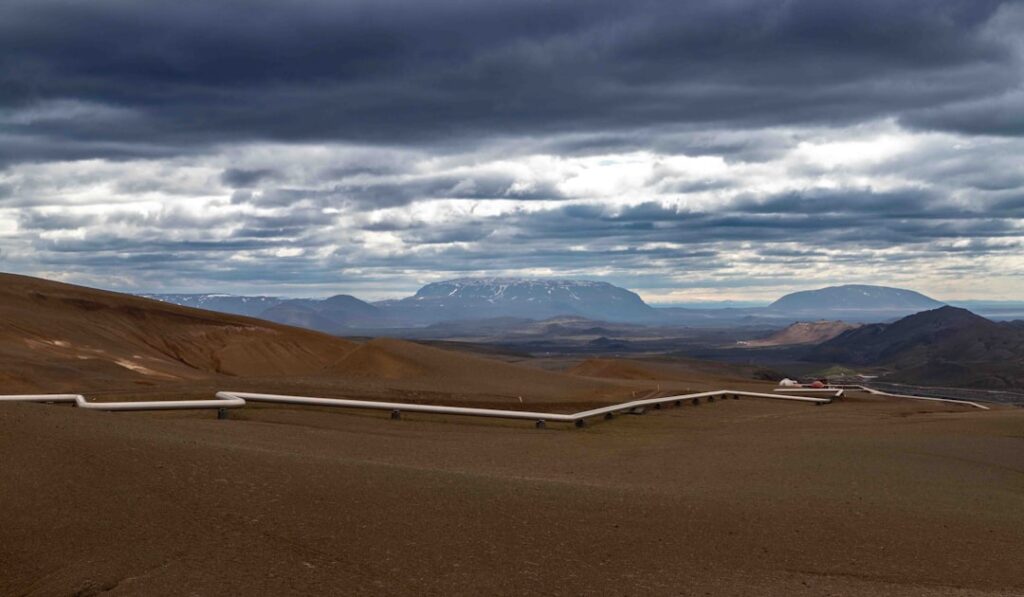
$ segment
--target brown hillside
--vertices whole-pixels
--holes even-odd
[[[553,404],[621,399],[626,390],[613,383],[524,367],[460,352],[450,351],[399,340],[379,339],[360,344],[320,333],[249,318],[194,309],[148,299],[9,274],[0,274],[0,393],[69,392],[114,392],[120,396],[140,396],[151,389],[166,397],[203,396],[222,386],[254,391],[317,394],[431,402],[477,402],[516,408],[540,401]]]
[[[656,382],[664,389],[710,389],[726,387],[764,390],[764,380],[757,374],[762,371],[756,367],[699,360],[678,358],[668,359],[654,359],[590,358],[567,370],[570,374],[584,377],[617,380]]]
[[[619,359],[595,359],[589,359],[570,369],[570,373],[576,375],[590,377],[632,380],[657,380],[664,379],[670,375],[647,364],[642,364],[638,362]]]
[[[126,382],[148,384],[168,381],[201,379],[213,376],[300,375],[317,372],[352,349],[355,344],[331,336],[242,317],[181,307],[152,300],[16,275],[0,274],[0,379],[4,392],[73,390],[79,391]]]
[[[764,338],[748,341],[741,341],[740,345],[751,348],[796,345],[810,345],[822,343],[838,336],[847,331],[861,326],[857,324],[853,324],[842,321],[817,321],[813,322],[797,322]]]
[[[564,374],[525,367],[461,352],[455,352],[397,339],[379,338],[364,343],[325,369],[325,373],[356,380],[365,379],[378,380],[392,386],[426,388],[436,392],[474,393],[485,395],[538,398],[565,401],[622,395],[622,389],[601,381],[584,379]]]

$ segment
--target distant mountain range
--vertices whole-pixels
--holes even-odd
[[[151,294],[143,296],[181,305],[262,318],[271,321],[334,333],[346,333],[420,327],[450,322],[462,322],[512,318],[536,321],[565,316],[618,323],[669,326],[727,326],[817,320],[842,320],[855,323],[870,323],[892,321],[910,314],[942,306],[941,302],[910,290],[868,285],[837,286],[788,294],[766,307],[700,309],[672,307],[656,308],[646,304],[635,292],[603,282],[574,280],[511,278],[463,278],[428,284],[411,297],[370,303],[349,295],[339,295],[324,299],[292,299],[264,296],[236,296],[221,294]]]
[[[483,320],[501,318],[540,320],[563,316],[581,317],[598,321],[633,322],[659,322],[661,312],[645,303],[636,293],[604,282],[563,280],[497,278],[466,278],[428,284],[411,297],[370,303],[349,295],[338,295],[324,299],[288,299],[262,296],[254,297],[217,294],[148,294],[143,296],[176,304],[235,314],[254,316],[276,322],[335,333],[345,330],[417,327],[445,322]]]
[[[139,294],[144,298],[150,298],[177,305],[231,314],[255,317],[261,317],[266,310],[285,300],[277,297],[261,296],[242,296],[227,294]]]

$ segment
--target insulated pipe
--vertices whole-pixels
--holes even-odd
[[[573,422],[592,417],[680,400],[719,396],[725,394],[816,403],[830,403],[832,399],[797,396],[784,396],[773,394],[728,390],[718,390],[701,393],[636,400],[579,412],[574,414],[562,414],[431,405],[339,399],[333,399],[226,391],[218,392],[217,396],[223,398],[235,398],[251,401],[354,408],[381,410],[391,410],[499,418],[540,420],[567,422]]]
[[[971,401],[947,398],[930,397],[889,393],[859,385],[844,384],[835,386],[828,388],[776,388],[772,391],[785,393],[792,392],[812,392],[810,393],[840,392],[837,396],[841,396],[843,389],[864,391],[871,394],[876,395],[890,397],[911,399],[952,403],[966,405],[985,410],[990,410],[990,407]]]
[[[830,393],[837,397],[842,396],[843,389],[834,387],[828,388],[790,388],[777,388],[773,389],[773,392],[788,393],[795,393],[799,392],[808,393]]]
[[[832,399],[795,396],[783,396],[772,394],[730,390],[717,390],[707,392],[632,401],[580,412],[569,416],[579,419],[640,407],[679,400],[709,398],[729,394],[733,394],[741,396],[777,399],[816,403],[831,403]]]
[[[226,391],[220,391],[215,396],[224,400],[241,400],[244,405],[246,401],[349,408],[428,413],[515,419],[544,420],[551,421],[574,422],[573,415],[523,411],[519,411],[405,403],[370,401],[347,399],[335,399],[299,396]]]
[[[312,406],[323,406],[391,411],[398,414],[402,411],[512,419],[573,423],[580,427],[585,426],[585,420],[590,417],[600,416],[683,400],[695,400],[726,395],[776,399],[813,403],[818,405],[831,403],[833,399],[727,390],[718,390],[700,393],[636,400],[570,414],[474,408],[451,406],[325,398],[225,391],[217,392],[215,400],[116,402],[89,402],[80,394],[19,395],[0,396],[0,402],[73,402],[79,408],[109,411],[132,411],[241,408],[249,401]]]
[[[943,398],[927,397],[910,395],[894,394],[873,389],[863,386],[859,386],[859,389],[874,395],[901,398],[951,403],[967,405],[984,410],[990,410],[990,407],[972,401]]]
[[[187,410],[203,409],[239,408],[245,405],[245,401],[238,398],[225,397],[212,400],[160,401],[114,402],[88,402],[81,394],[53,394],[49,395],[14,395],[0,396],[0,402],[31,402],[60,403],[73,402],[77,407],[90,410],[113,411]]]

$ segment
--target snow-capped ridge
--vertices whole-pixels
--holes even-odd
[[[606,282],[587,280],[507,277],[466,277],[430,283],[424,286],[412,297],[387,303],[389,309],[407,314],[412,309],[415,318],[443,320],[449,318],[521,317],[539,319],[562,315],[574,315],[616,321],[634,321],[654,318],[655,312],[637,294]]]

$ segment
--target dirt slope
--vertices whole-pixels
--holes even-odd
[[[450,351],[398,340],[379,339],[360,344],[320,333],[249,318],[189,308],[153,300],[14,275],[0,274],[0,393],[71,392],[98,393],[130,399],[156,392],[163,396],[170,392],[196,397],[196,387],[208,394],[227,387],[257,391],[367,397],[424,402],[469,402],[511,406],[528,405],[538,400],[553,404],[623,399],[627,392],[613,383],[527,368],[458,351]]]
[[[181,307],[153,300],[9,274],[0,274],[0,380],[5,392],[66,389],[80,391],[124,382],[144,384],[207,378],[211,376],[300,375],[316,372],[354,348],[354,343],[329,336],[247,318]]]
[[[565,374],[524,367],[462,352],[450,351],[396,339],[380,338],[362,344],[325,369],[325,373],[356,380],[372,379],[393,385],[428,389],[439,392],[477,393],[484,395],[503,395],[514,398],[520,395],[569,402],[584,398],[590,399],[606,395],[621,397],[625,395],[622,390],[609,383],[585,379]]]
[[[771,390],[771,385],[766,383],[766,374],[772,373],[759,367],[683,358],[590,358],[568,369],[568,373],[578,376],[622,381],[647,382],[648,386],[656,384],[665,390],[704,390],[725,388],[752,389],[759,391]]]
[[[841,321],[817,321],[813,322],[797,322],[767,337],[754,340],[738,342],[743,347],[766,347],[796,345],[809,345],[822,343],[836,337],[849,330],[858,328],[860,324],[854,324]]]

